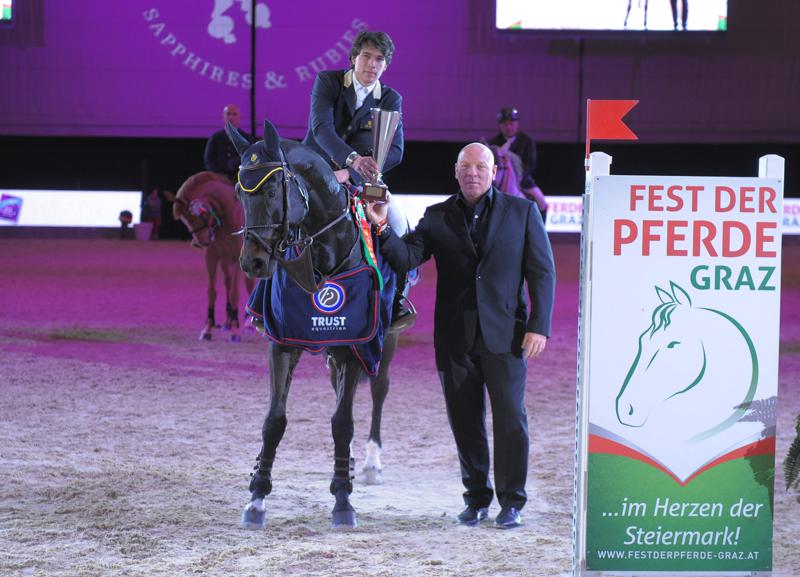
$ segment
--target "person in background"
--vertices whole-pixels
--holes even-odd
[[[516,108],[504,107],[498,112],[497,117],[499,132],[488,141],[490,147],[497,147],[497,154],[498,162],[507,162],[513,167],[514,159],[508,153],[516,155],[521,163],[521,171],[516,173],[519,182],[509,183],[514,189],[518,188],[525,197],[535,202],[544,218],[547,210],[547,205],[545,197],[533,178],[533,173],[537,166],[537,158],[536,145],[530,136],[519,130],[519,113]],[[502,190],[509,194],[509,186]]]
[[[223,110],[223,128],[213,133],[207,142],[204,154],[204,165],[206,170],[224,175],[233,183],[236,183],[238,176],[238,168],[241,160],[225,131],[224,127],[227,122],[231,123],[241,135],[251,142],[255,142],[254,138],[240,128],[241,120],[241,113],[239,107],[234,104],[227,104]]]
[[[152,223],[151,239],[155,240],[159,238],[159,232],[161,224],[162,202],[159,189],[152,189],[145,198],[142,204],[142,212],[141,221]]]
[[[680,15],[681,28],[684,32],[687,30],[688,10],[688,0],[680,0],[680,11],[678,8],[678,0],[670,0],[674,31],[678,31],[678,25],[679,15]]]
[[[496,171],[491,152],[484,144],[472,143],[461,149],[454,170],[461,192],[440,203],[427,208],[416,229],[400,238],[387,222],[387,204],[370,203],[366,214],[379,233],[381,252],[397,272],[416,267],[433,256],[437,271],[434,342],[436,364],[445,399],[448,417],[459,455],[466,508],[457,516],[458,522],[472,527],[487,519],[489,506],[496,492],[501,509],[494,522],[497,528],[509,529],[521,525],[521,511],[527,501],[526,484],[529,450],[528,422],[524,402],[528,359],[543,353],[550,335],[555,291],[555,271],[551,247],[539,212],[532,201],[503,194],[491,185]],[[490,479],[490,455],[486,425],[486,390],[491,402],[493,422],[495,490]],[[532,307],[529,314],[524,285]]]

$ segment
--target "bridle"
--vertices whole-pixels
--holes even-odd
[[[302,252],[313,243],[314,239],[331,228],[345,218],[349,212],[349,198],[344,210],[334,219],[319,230],[309,235],[302,235],[298,223],[289,223],[290,204],[289,181],[293,181],[299,190],[304,202],[303,219],[308,212],[309,208],[309,197],[307,192],[296,176],[289,169],[283,150],[279,146],[280,161],[265,162],[241,168],[241,170],[251,170],[268,169],[265,175],[253,188],[246,188],[241,181],[241,171],[239,177],[237,185],[243,192],[250,194],[256,193],[268,179],[277,173],[281,173],[281,184],[283,200],[283,214],[281,223],[259,224],[249,224],[247,211],[245,211],[245,224],[237,233],[259,245],[269,255],[273,255],[280,260],[288,249],[297,247]],[[255,231],[279,229],[282,236],[271,246]]]
[[[187,208],[188,213],[200,220],[201,225],[195,228],[189,228],[194,241],[198,246],[203,247],[207,246],[214,242],[215,238],[215,231],[222,227],[222,220],[214,210],[212,206],[206,205],[201,199],[197,198],[190,202]],[[208,243],[201,243],[198,238],[197,233],[209,228],[209,239]]]

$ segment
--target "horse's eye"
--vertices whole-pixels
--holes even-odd
[[[667,348],[671,349],[676,347],[676,346],[680,344],[680,342],[678,341],[671,341],[667,346]]]
[[[269,196],[274,198],[276,195],[276,191],[273,189],[269,191]]]

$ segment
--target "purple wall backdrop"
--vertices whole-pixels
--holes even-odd
[[[250,81],[257,85],[257,119],[270,118],[285,136],[300,137],[305,132],[312,79],[317,69],[345,67],[351,38],[363,27],[390,32],[397,46],[396,57],[382,79],[403,94],[407,139],[463,141],[491,133],[496,109],[509,103],[521,109],[524,124],[540,141],[573,142],[582,140],[584,98],[634,98],[642,101],[628,118],[643,142],[800,142],[800,52],[797,41],[800,3],[795,0],[730,0],[727,34],[698,36],[669,33],[645,38],[550,38],[494,32],[493,2],[486,0],[413,0],[373,4],[340,3],[334,11],[328,1],[260,0],[257,75],[249,77],[250,35],[242,0],[196,0],[190,3],[166,0],[100,1],[36,0],[42,7],[40,36],[16,45],[0,34],[0,135],[44,135],[204,137],[221,125],[221,107],[233,101],[248,109]]]

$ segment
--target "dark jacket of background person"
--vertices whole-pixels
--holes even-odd
[[[224,129],[222,129],[212,134],[206,144],[204,155],[204,165],[206,170],[225,175],[235,184],[238,176],[238,169],[241,159],[232,144]],[[237,128],[240,134],[250,142],[255,142],[255,139],[247,133]]]
[[[380,82],[373,92],[368,95],[359,109],[355,109],[357,100],[352,78],[353,70],[344,71],[323,71],[317,75],[312,91],[308,133],[302,142],[313,148],[336,169],[344,168],[347,157],[354,151],[363,156],[369,156],[372,152],[372,135],[371,108],[380,108],[384,110],[401,111],[402,97],[398,92]],[[383,170],[384,174],[402,161],[404,143],[402,121],[396,130]],[[351,168],[350,173],[355,182],[361,182],[360,177]]]
[[[488,351],[497,354],[508,353],[519,354],[524,332],[531,332],[550,336],[555,285],[555,273],[550,244],[540,215],[534,203],[524,199],[511,197],[493,189],[493,202],[480,257],[474,248],[457,195],[427,208],[416,229],[401,239],[394,234],[381,236],[381,251],[395,269],[407,269],[417,266],[432,256],[436,261],[437,283],[434,328],[434,348],[456,352],[468,352],[474,344],[476,332],[475,320],[480,321],[480,332]],[[529,316],[523,285],[526,279],[532,310]]]

